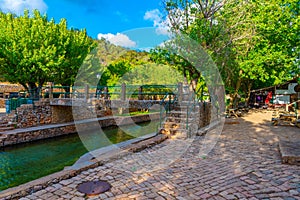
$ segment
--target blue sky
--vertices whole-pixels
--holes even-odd
[[[159,44],[164,40],[168,38],[163,22],[163,6],[161,0],[0,0],[0,9],[4,12],[11,12],[19,15],[22,14],[24,9],[30,9],[28,10],[38,9],[43,13],[47,13],[49,19],[53,17],[57,23],[62,18],[66,18],[68,23],[69,27],[80,29],[86,28],[88,35],[95,39],[103,37],[104,38],[115,44],[131,48],[135,48],[146,49]]]

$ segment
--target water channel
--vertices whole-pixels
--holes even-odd
[[[50,174],[61,170],[66,166],[70,166],[76,162],[81,156],[87,152],[87,150],[82,143],[78,134],[71,134],[73,135],[64,136],[40,141],[17,145],[0,149],[0,191]],[[156,132],[158,124],[157,122],[152,121],[138,124],[122,126],[122,128],[116,127],[110,127],[103,130],[106,137],[114,144],[151,133]],[[100,138],[94,138],[96,132],[86,133],[92,137],[86,137],[90,141],[84,141],[93,145],[93,149],[97,149],[109,145],[108,142],[102,143]]]

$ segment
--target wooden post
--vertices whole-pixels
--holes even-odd
[[[143,100],[143,88],[141,85],[138,90],[138,100]]]
[[[104,88],[104,99],[108,99],[108,87],[106,85]]]
[[[178,101],[181,102],[182,102],[183,98],[183,84],[184,83],[180,82],[178,84]]]
[[[89,98],[89,85],[86,84],[85,87],[85,99],[88,100]]]
[[[121,90],[121,95],[120,99],[121,101],[125,101],[126,99],[126,84],[124,83],[122,83]]]
[[[49,94],[49,99],[52,100],[53,98],[53,82],[50,83]]]

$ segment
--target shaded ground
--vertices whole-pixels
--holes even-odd
[[[204,137],[197,137],[189,147],[187,142],[178,142],[176,146],[172,140],[168,140],[152,148],[130,155],[96,168],[83,172],[77,176],[57,183],[22,199],[86,199],[85,195],[77,191],[77,186],[81,183],[91,180],[106,180],[113,186],[110,191],[89,199],[198,199],[300,199],[300,166],[281,164],[280,155],[278,145],[279,139],[290,140],[300,140],[300,128],[281,126],[275,127],[271,125],[271,112],[250,113],[246,117],[235,120],[230,119],[225,125],[222,133],[215,147],[205,159],[197,156]],[[175,154],[181,151],[182,155],[167,165],[163,165],[168,160],[169,154]],[[162,165],[156,169],[146,168],[155,162],[155,166]],[[132,161],[140,161],[139,166]]]

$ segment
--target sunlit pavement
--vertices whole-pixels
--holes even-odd
[[[291,140],[300,140],[300,129],[295,127],[271,126],[271,113],[258,113],[250,114],[237,120],[231,119],[225,124],[223,131],[215,148],[205,157],[197,157],[204,137],[197,137],[180,158],[176,159],[167,166],[163,165],[155,170],[132,165],[132,160],[139,158],[147,158],[148,163],[164,160],[166,152],[164,151],[154,156],[148,156],[162,149],[173,141],[168,140],[156,146],[111,162],[99,167],[85,171],[74,177],[52,185],[21,199],[45,199],[49,200],[66,199],[78,200],[83,199],[185,199],[257,199],[286,199],[300,199],[300,166],[281,164],[278,143],[280,139]],[[88,197],[77,191],[78,184],[92,180],[106,180],[112,185],[111,191],[93,197]],[[146,170],[139,169],[141,167]]]
[[[6,113],[6,109],[4,108],[0,108],[0,116],[7,114]]]

